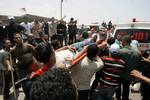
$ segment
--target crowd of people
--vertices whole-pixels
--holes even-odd
[[[14,18],[11,18],[9,23],[6,27],[0,26],[0,42],[2,45],[0,52],[0,68],[2,76],[3,82],[2,91],[4,96],[4,100],[9,100],[10,87],[13,83],[12,81],[16,82],[22,78],[27,77],[27,80],[22,81],[21,86],[25,95],[25,100],[92,100],[112,100],[114,95],[116,100],[130,100],[129,96],[130,84],[136,80],[137,78],[142,80],[141,92],[142,96],[142,100],[150,100],[149,92],[150,90],[150,73],[149,75],[150,67],[149,68],[150,60],[150,50],[148,50],[142,54],[139,49],[138,41],[132,39],[132,35],[124,34],[119,34],[114,38],[112,34],[114,29],[111,22],[109,22],[108,28],[106,24],[104,29],[98,30],[94,27],[87,31],[78,34],[77,27],[77,21],[71,18],[67,27],[65,21],[61,20],[57,21],[52,18],[50,22],[40,23],[36,21],[32,24],[27,22],[27,21],[20,24],[16,23]],[[20,88],[20,85],[15,86],[15,92]],[[95,78],[91,84],[91,79],[95,74]],[[13,72],[14,79],[13,80],[11,72]],[[67,40],[69,34],[69,42]]]

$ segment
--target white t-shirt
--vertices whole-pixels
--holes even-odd
[[[140,52],[139,48],[140,48],[139,42],[136,40],[132,40],[130,44],[130,46],[136,50],[138,52]]]
[[[97,61],[92,61],[86,57],[80,62],[78,62],[80,63],[76,65],[71,69],[71,73],[72,77],[76,84],[77,88],[77,90],[89,90],[90,88],[90,84],[92,76],[98,71],[103,68],[103,64],[102,60],[98,57],[97,56]]]
[[[25,34],[29,35],[27,34],[31,33],[31,28],[32,30],[33,25],[30,23],[25,24],[23,21],[20,25],[24,27],[26,31],[25,30]],[[23,39],[26,39],[28,37],[24,35],[23,34]]]

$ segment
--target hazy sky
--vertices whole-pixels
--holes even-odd
[[[80,24],[82,23],[89,24],[93,22],[102,22],[103,20],[107,22],[110,20],[114,23],[128,22],[133,18],[137,18],[137,20],[144,21],[150,21],[150,11],[149,13],[150,7],[150,0],[63,0],[63,15],[67,16],[66,17],[65,20],[68,21],[69,21],[70,17],[75,17],[73,18],[78,19],[78,23]],[[60,1],[62,0],[0,0],[1,1],[0,6],[0,14],[3,15],[21,15],[24,13],[22,12],[21,12],[20,8],[26,8],[27,12],[27,13],[32,14],[43,16],[50,17],[54,16],[56,18],[60,18]]]

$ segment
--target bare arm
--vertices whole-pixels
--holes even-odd
[[[72,68],[72,67],[80,62],[86,55],[87,50],[87,46],[86,46],[81,50],[83,51],[81,51],[76,55],[75,56],[72,60],[71,64],[70,65],[68,68]]]
[[[8,71],[12,70],[12,66],[11,65],[10,60],[7,59],[6,58],[5,63],[7,70]]]
[[[71,46],[65,46],[56,50],[55,51],[57,52],[68,49],[74,52],[76,51],[76,48],[75,48]]]
[[[147,77],[142,75],[142,73],[136,70],[132,70],[134,71],[131,71],[131,75],[137,78],[142,80],[143,81],[148,83],[149,85],[150,83],[150,78]]]
[[[143,60],[148,63],[150,63],[150,60],[143,57],[142,56],[142,60]]]

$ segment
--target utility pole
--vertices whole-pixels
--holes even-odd
[[[63,0],[61,0],[60,7],[60,19],[62,19],[62,6]]]

